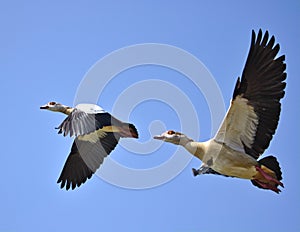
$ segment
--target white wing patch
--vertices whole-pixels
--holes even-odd
[[[247,104],[248,100],[239,96],[237,96],[234,101],[231,102],[231,105],[221,125],[221,126],[214,139],[217,142],[223,143],[237,151],[244,152],[244,147],[243,143],[250,148],[253,143],[256,134],[258,123],[258,117],[255,112],[253,107]]]
[[[104,113],[105,111],[104,109],[97,105],[88,103],[82,103],[77,105],[76,104],[76,108],[85,112],[85,113],[92,114]]]

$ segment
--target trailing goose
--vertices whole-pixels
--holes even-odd
[[[281,191],[277,186],[283,186],[282,179],[282,173],[278,162],[275,157],[270,156],[257,160],[268,147],[277,127],[281,109],[280,99],[284,97],[285,92],[286,66],[284,62],[285,56],[276,57],[280,48],[278,43],[274,47],[275,41],[274,35],[270,38],[267,30],[264,35],[260,29],[257,36],[253,30],[250,49],[242,75],[242,77],[237,79],[230,106],[226,115],[215,137],[205,142],[196,142],[181,133],[170,130],[160,135],[154,136],[155,139],[161,140],[183,146],[191,153],[203,162],[199,170],[193,169],[194,175],[205,173],[219,174],[226,176],[248,179],[256,186],[263,189],[268,189],[278,193]]]
[[[67,191],[70,187],[74,189],[82,184],[93,175],[102,163],[104,159],[116,146],[121,137],[130,138],[138,138],[138,133],[134,125],[129,123],[125,123],[117,119],[97,105],[91,104],[80,104],[73,108],[54,102],[50,102],[39,108],[56,112],[60,112],[68,115],[62,123],[58,127],[58,133],[64,136],[70,135],[75,137],[70,153],[66,161],[57,183],[61,183],[61,188],[66,187]]]

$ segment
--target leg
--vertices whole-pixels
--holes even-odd
[[[282,191],[276,187],[276,186],[268,184],[269,183],[264,183],[258,180],[252,180],[252,183],[256,186],[260,188],[267,189],[271,190],[277,193],[279,193]]]
[[[267,174],[267,173],[263,171],[261,167],[257,166],[256,165],[256,170],[267,180],[283,187],[284,187],[283,183]]]

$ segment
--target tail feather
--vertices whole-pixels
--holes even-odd
[[[261,169],[265,175],[270,176],[265,178],[266,177],[261,176],[261,174],[258,175],[257,178],[251,180],[252,184],[257,187],[260,188],[265,189],[269,189],[279,194],[280,190],[278,187],[279,183],[283,188],[283,184],[279,181],[282,180],[282,174],[281,169],[277,160],[274,156],[269,156],[257,161],[261,165]]]
[[[133,124],[129,123],[123,123],[121,131],[121,136],[124,137],[134,138],[138,138],[138,132],[136,128]]]
[[[137,138],[138,138],[138,132],[136,128],[133,124],[128,124],[130,132],[132,136],[132,137]]]
[[[267,157],[266,157],[258,161],[261,165],[265,166],[275,172],[276,176],[279,181],[282,180],[282,174],[281,169],[279,165],[279,163],[275,157],[273,156],[269,156]]]

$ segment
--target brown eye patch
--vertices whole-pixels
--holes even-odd
[[[47,104],[51,105],[55,105],[57,103],[55,102],[50,102]]]
[[[170,130],[166,133],[170,135],[174,134],[176,133],[172,130]]]

